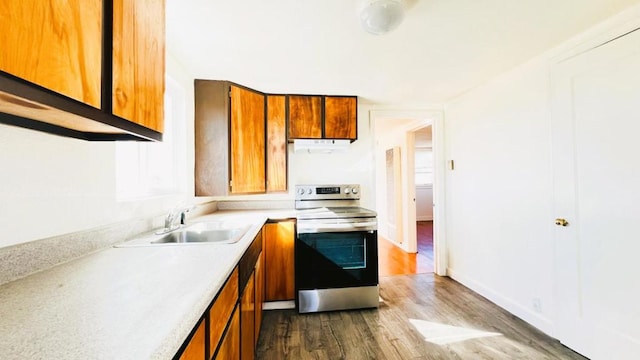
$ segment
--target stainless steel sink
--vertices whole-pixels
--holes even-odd
[[[207,229],[201,230],[197,228],[193,229],[187,228],[169,233],[156,240],[150,242],[153,244],[174,243],[204,243],[204,242],[229,244],[238,242],[247,231],[248,227],[242,228],[220,229]]]
[[[249,229],[251,225],[240,223],[221,221],[215,221],[211,222],[204,222],[198,223],[177,229],[162,235],[156,235],[144,236],[115,246],[117,247],[154,246],[161,245],[194,244],[200,243],[203,244],[232,244],[239,241]]]

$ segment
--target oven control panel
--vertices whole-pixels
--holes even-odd
[[[327,200],[346,199],[344,200],[352,199],[356,200],[360,198],[360,185],[356,184],[348,184],[344,185],[295,185],[295,200]]]

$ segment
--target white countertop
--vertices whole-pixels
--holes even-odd
[[[0,286],[0,358],[8,359],[171,359],[194,327],[268,217],[289,218],[293,212],[245,211],[241,212],[221,212],[196,219],[197,221],[220,220],[244,221],[252,226],[237,244],[192,244],[176,246],[155,245],[151,246],[110,248]]]

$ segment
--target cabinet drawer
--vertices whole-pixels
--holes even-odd
[[[213,304],[209,312],[209,336],[210,352],[212,353],[216,350],[217,346],[221,339],[226,326],[232,314],[238,300],[238,269],[236,268],[229,278]],[[206,358],[211,358],[210,353]]]

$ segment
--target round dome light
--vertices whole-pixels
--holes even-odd
[[[402,21],[404,16],[404,8],[400,0],[367,0],[360,13],[360,20],[363,27],[367,32],[377,35],[384,34],[398,27]]]

